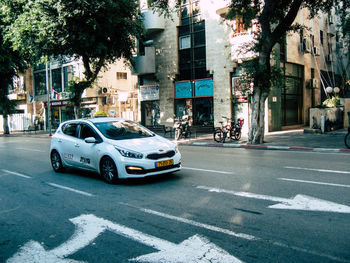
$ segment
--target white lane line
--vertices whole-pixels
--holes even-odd
[[[1,171],[5,173],[14,175],[29,179],[33,178],[31,177],[17,172],[9,171],[10,170],[1,169]]]
[[[207,229],[209,230],[218,232],[230,235],[231,236],[237,237],[249,240],[259,240],[259,238],[254,237],[254,236],[242,233],[236,233],[232,231],[225,229],[198,222],[192,220],[174,216],[167,214],[159,212],[150,209],[138,208],[142,211],[146,213],[156,215],[165,218],[173,220],[191,225],[198,227]]]
[[[350,188],[350,185],[337,184],[331,183],[319,182],[313,181],[301,180],[297,179],[281,178],[276,178],[279,180],[290,181],[294,182],[307,183],[312,184],[325,185],[332,186],[343,187]]]
[[[199,171],[209,172],[214,173],[229,174],[235,174],[232,172],[223,171],[211,170],[198,168],[188,167],[182,167],[182,169],[192,170]]]
[[[280,242],[275,241],[257,237],[250,235],[242,233],[236,233],[232,231],[225,229],[205,224],[201,223],[191,220],[167,214],[149,209],[141,208],[127,203],[119,202],[120,204],[132,207],[144,212],[155,215],[172,220],[180,222],[198,227],[213,231],[223,233],[232,236],[252,241],[260,241],[269,243],[279,247],[290,249],[304,253],[307,253],[313,255],[330,259],[336,261],[350,263],[350,261],[335,257],[331,255],[325,254],[320,252],[294,246]]]
[[[21,150],[30,151],[34,152],[32,151],[36,152],[40,152],[44,153],[46,151],[36,149],[28,148],[14,148],[17,150]]]
[[[283,168],[290,169],[303,170],[312,171],[323,172],[332,173],[349,174],[350,174],[350,171],[343,171],[335,170],[319,169],[306,168],[300,167],[294,167],[286,166]]]
[[[54,187],[70,191],[80,194],[91,197],[94,196],[94,195],[87,192],[82,191],[72,188],[60,185],[53,183],[47,183],[50,185]]]

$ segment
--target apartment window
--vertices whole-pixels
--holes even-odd
[[[43,95],[47,94],[46,85],[46,75],[45,71],[40,72],[34,73],[34,89],[35,95]]]
[[[178,80],[190,80],[209,77],[209,74],[206,69],[206,45],[205,22],[201,17],[200,6],[198,0],[190,0],[186,1],[182,0],[181,11],[180,25],[178,28],[179,46],[178,50],[179,60],[179,73]]]
[[[118,80],[127,80],[127,73],[125,72],[117,72],[116,75]]]
[[[63,68],[64,87],[65,88],[67,88],[69,86],[69,82],[72,81],[73,81],[74,71],[73,66],[67,66]]]
[[[53,69],[51,75],[52,73],[52,88],[57,92],[62,92],[62,81],[61,68],[57,68],[59,69]]]
[[[191,39],[190,35],[186,35],[188,36],[183,36],[179,37],[179,45],[180,50],[187,49],[191,48]]]
[[[324,35],[322,30],[320,30],[320,42],[322,46],[324,43]]]

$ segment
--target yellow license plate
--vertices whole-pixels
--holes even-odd
[[[168,160],[156,162],[156,166],[157,168],[161,167],[170,166],[168,165],[173,165],[173,160],[171,159],[169,160]]]

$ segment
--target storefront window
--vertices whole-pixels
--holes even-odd
[[[213,98],[197,98],[199,99],[194,99],[195,116],[194,117],[194,125],[198,125],[205,126],[213,125]]]

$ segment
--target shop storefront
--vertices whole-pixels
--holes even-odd
[[[183,81],[175,82],[174,87],[175,109],[175,113],[176,117],[180,117],[184,115],[190,115],[190,121],[192,125],[211,126],[213,125],[213,80],[208,78],[209,79],[203,79],[191,81]]]
[[[50,102],[51,120],[51,127],[55,129],[59,126],[59,124],[67,120],[74,119],[74,113],[67,100],[60,100],[56,101],[52,101]],[[45,110],[45,117],[47,121],[48,119],[48,111],[47,104],[46,102],[42,104]]]
[[[145,126],[150,126],[160,124],[160,112],[159,91],[159,85],[143,85],[139,87],[139,100],[141,104],[141,124]]]

